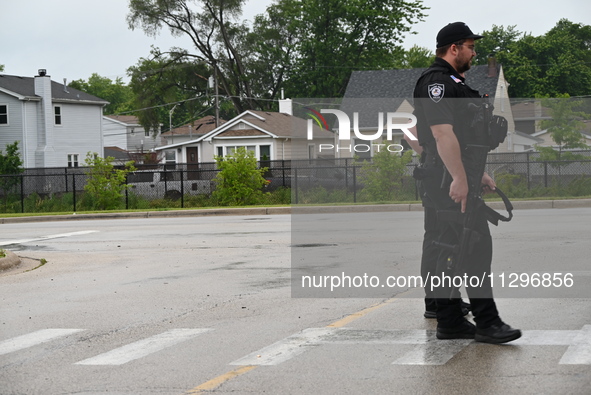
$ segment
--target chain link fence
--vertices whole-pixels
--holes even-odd
[[[316,159],[312,160],[296,160],[260,161],[259,166],[267,169],[263,176],[269,182],[264,190],[271,193],[284,188],[291,188],[291,202],[295,204],[318,203],[354,203],[375,201],[366,193],[362,171],[365,162],[355,159]],[[588,159],[565,161],[542,161],[538,152],[508,153],[491,153],[488,158],[487,171],[510,197],[517,198],[542,197],[570,197],[591,195],[591,151],[580,151],[575,154]],[[215,178],[219,171],[214,162],[195,164],[136,165],[137,171],[128,174],[127,185],[119,209],[129,209],[192,207],[202,205],[215,189]],[[0,212],[7,213],[48,212],[90,210],[92,205],[84,189],[88,179],[87,168],[58,168],[26,169],[19,175],[0,175]],[[396,200],[401,201],[420,200],[412,174],[418,163],[418,158],[414,157],[404,170],[395,192]]]

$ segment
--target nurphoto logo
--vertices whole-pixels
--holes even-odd
[[[372,134],[365,134],[360,132],[359,125],[359,112],[353,112],[353,122],[351,123],[349,116],[344,112],[340,110],[330,109],[321,109],[320,112],[306,106],[307,113],[312,119],[307,119],[307,140],[313,140],[313,125],[314,120],[320,128],[329,130],[328,124],[322,114],[332,114],[336,116],[338,121],[338,139],[351,141],[351,128],[356,139],[366,141],[373,141],[379,139],[383,136],[384,128],[384,112],[378,112],[378,127],[376,132]],[[399,112],[388,112],[386,116],[386,140],[393,141],[393,130],[401,130],[410,140],[418,140],[409,129],[415,127],[418,119],[411,113]],[[373,147],[379,152],[380,148],[385,146],[389,152],[400,152],[405,149],[399,144],[370,144],[356,144],[353,146],[341,147],[340,145],[326,144],[320,144],[319,151],[336,149],[337,151],[342,150],[347,150],[357,152],[367,152]],[[400,119],[409,121],[404,123],[398,123],[394,121]]]

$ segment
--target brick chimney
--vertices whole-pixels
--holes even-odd
[[[489,54],[488,59],[488,70],[487,77],[497,77],[498,73],[497,68],[497,63],[496,58],[494,54]]]
[[[52,99],[51,79],[45,69],[39,69],[38,74],[34,79],[34,89],[35,95],[41,97],[38,114],[37,147],[35,154],[35,165],[38,167],[50,167],[58,164],[53,163],[55,159],[53,154],[54,150],[54,113]]]

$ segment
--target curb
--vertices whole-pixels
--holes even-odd
[[[57,215],[22,217],[14,217],[0,218],[0,224],[39,222],[109,219],[158,218],[185,217],[231,216],[248,215],[289,215],[293,213],[303,214],[310,213],[351,213],[374,212],[389,212],[422,211],[424,207],[419,203],[401,204],[352,205],[332,206],[296,206],[274,207],[230,208],[201,209],[197,210],[178,210],[139,212],[82,214]],[[512,202],[515,210],[534,209],[591,208],[591,199],[572,199],[570,200],[540,200]],[[492,208],[498,210],[504,210],[504,205],[502,201],[486,202]]]

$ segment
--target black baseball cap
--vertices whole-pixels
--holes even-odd
[[[440,48],[458,41],[471,38],[476,40],[484,37],[483,36],[474,34],[466,24],[462,22],[455,22],[449,24],[441,29],[438,33],[436,38],[437,42],[436,48]]]

